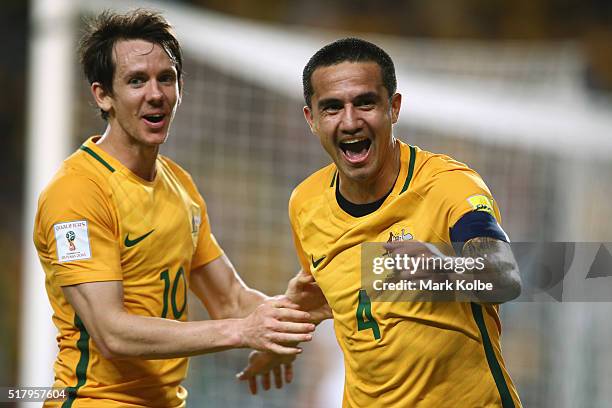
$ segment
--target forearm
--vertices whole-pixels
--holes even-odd
[[[301,350],[282,346],[291,341],[309,341],[314,326],[307,323],[311,316],[307,313],[295,310],[295,306],[285,299],[272,299],[261,304],[249,315],[242,319],[229,319],[214,321],[182,322],[161,318],[129,314],[124,307],[122,281],[110,281],[108,282],[94,282],[62,287],[66,298],[81,319],[100,352],[107,358],[128,358],[133,357],[149,359],[181,357],[218,351],[230,348],[248,347],[260,350],[268,350],[283,354],[294,354]]]
[[[248,315],[269,298],[262,293],[247,286],[237,273],[228,258],[224,255],[209,263],[191,271],[190,288],[203,303],[212,319],[242,318]]]
[[[521,291],[521,283],[517,264],[509,244],[493,238],[480,237],[469,240],[465,244],[462,251],[463,258],[476,260],[475,264],[480,267],[472,268],[467,272],[454,277],[465,282],[489,284],[491,289],[478,289],[472,290],[467,293],[478,301],[484,302],[501,303],[511,300],[519,296]]]
[[[234,319],[211,321],[183,322],[160,318],[134,315],[126,312],[121,312],[110,318],[103,331],[103,341],[109,358],[129,358],[160,359],[182,357],[219,351],[245,346],[241,334],[240,324],[242,320]]]
[[[258,306],[270,298],[270,297],[257,290],[250,288],[245,285],[239,292],[238,299],[230,315],[231,317],[235,318],[239,318],[244,317],[250,314]]]

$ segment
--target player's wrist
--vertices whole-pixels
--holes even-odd
[[[247,321],[246,317],[241,319],[226,319],[227,324],[224,329],[224,337],[228,342],[227,346],[234,348],[248,348],[249,344],[248,339],[249,337],[246,333],[246,327]]]

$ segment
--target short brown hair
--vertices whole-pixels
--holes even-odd
[[[314,90],[312,83],[312,75],[317,68],[331,66],[345,62],[376,62],[380,68],[383,84],[391,98],[395,94],[397,86],[394,64],[391,58],[383,49],[372,43],[359,38],[350,37],[337,40],[323,47],[312,56],[303,70],[303,89],[305,102],[310,109],[311,107],[311,101]]]
[[[115,69],[115,64],[113,60],[113,49],[116,42],[121,40],[140,39],[160,45],[165,51],[176,67],[178,83],[180,87],[182,74],[182,54],[180,45],[172,31],[172,27],[159,12],[147,9],[140,8],[121,14],[107,10],[88,22],[85,32],[80,41],[79,46],[80,63],[90,85],[98,81],[104,90],[112,94],[113,89],[112,85]],[[108,112],[101,110],[102,119],[108,119]]]

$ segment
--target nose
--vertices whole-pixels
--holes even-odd
[[[146,96],[147,98],[147,102],[154,104],[160,103],[163,99],[164,95],[158,82],[154,80],[153,80],[149,82]]]
[[[340,131],[346,134],[355,134],[359,132],[362,128],[362,122],[357,109],[351,104],[347,104],[344,108],[342,112],[342,117],[340,123]]]

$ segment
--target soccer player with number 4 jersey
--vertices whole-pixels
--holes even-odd
[[[46,288],[53,310],[53,320],[59,331],[54,387],[67,388],[69,396],[65,401],[46,401],[45,407],[185,407],[187,391],[180,385],[187,372],[188,356],[242,347],[269,351],[285,356],[285,381],[291,378],[291,358],[301,350],[291,344],[310,340],[314,327],[308,314],[284,297],[269,298],[243,284],[212,234],[205,203],[188,173],[171,160],[158,154],[160,145],[165,142],[182,93],[182,60],[180,46],[161,14],[141,9],[123,15],[105,12],[94,20],[81,42],[81,61],[95,101],[107,123],[105,134],[88,139],[63,165],[40,196],[35,224],[34,240],[46,277]],[[188,321],[187,299],[188,289],[198,295],[214,321]],[[275,380],[282,385],[282,375],[276,367]]]
[[[387,53],[374,44],[355,38],[337,40],[319,50],[306,65],[303,76],[306,121],[333,162],[310,176],[294,190],[289,203],[289,213],[297,253],[302,269],[295,279],[305,288],[315,280],[325,296],[317,301],[311,292],[291,293],[289,297],[308,311],[331,309],[326,317],[333,318],[337,340],[344,354],[345,370],[344,407],[466,407],[521,407],[520,400],[501,356],[499,303],[518,297],[521,285],[516,262],[510,249],[508,237],[499,225],[500,213],[491,193],[479,175],[467,166],[444,155],[431,153],[401,142],[393,136],[392,127],[399,117],[402,96],[397,93],[394,65]],[[482,257],[484,269],[465,279],[484,277],[496,287],[495,293],[475,291],[464,293],[472,302],[428,301],[378,301],[370,298],[362,286],[361,243],[383,241],[387,256],[403,255],[448,260],[454,257]],[[241,377],[252,382],[271,359],[264,354],[255,352]],[[458,247],[458,255],[439,248],[451,248]]]

